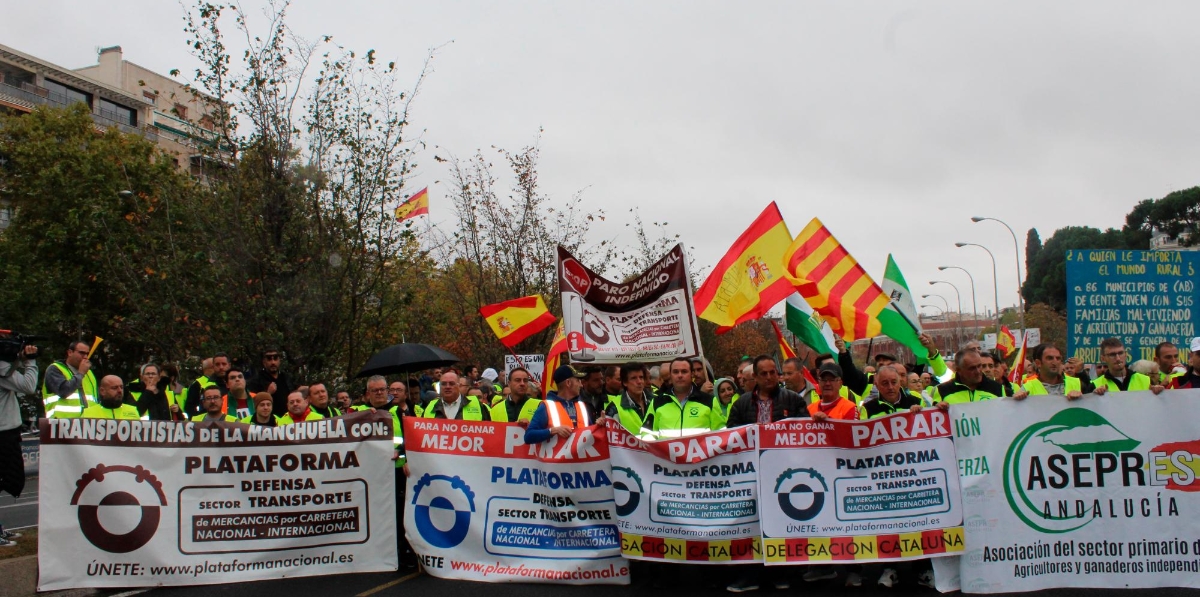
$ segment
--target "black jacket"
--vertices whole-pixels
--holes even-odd
[[[864,373],[857,368],[849,351],[841,352],[837,355],[838,363],[842,370],[843,374],[843,385],[850,391],[857,395],[861,396],[865,395],[867,385],[871,383],[871,379]]]
[[[809,418],[806,401],[797,393],[783,387],[778,387],[772,399],[771,421],[775,422],[787,418]],[[727,422],[727,428],[757,424],[757,405],[758,399],[757,392],[751,395],[741,397],[732,405]]]
[[[276,390],[272,393],[273,401],[273,414],[278,417],[287,413],[287,396],[296,389],[285,373],[281,371],[274,377],[264,369],[260,368],[254,377],[247,382],[247,389],[251,396],[260,392],[265,392],[272,382],[276,384]]]
[[[136,406],[140,415],[148,415],[150,420],[163,421],[172,421],[172,414],[164,391],[165,386],[161,386],[154,392],[147,391],[141,382],[137,381],[128,387],[130,399],[134,391],[140,393],[140,397],[134,402],[130,400],[125,401]]]
[[[900,412],[906,412],[913,406],[923,405],[921,399],[905,390],[901,390],[899,399],[895,405],[886,402],[881,396],[870,400],[864,401],[861,406],[866,412],[868,418],[884,415],[884,416]]]

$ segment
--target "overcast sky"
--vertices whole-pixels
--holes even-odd
[[[969,313],[970,288],[963,272],[937,272],[937,265],[966,266],[975,276],[981,311],[993,304],[991,262],[980,248],[954,248],[957,240],[991,247],[998,260],[1001,305],[1015,304],[1017,280],[1012,237],[997,222],[971,223],[971,215],[999,217],[1015,228],[1023,250],[1026,230],[1036,226],[1044,240],[1062,225],[1119,227],[1135,202],[1200,183],[1200,35],[1200,3],[1190,2],[694,2],[404,2],[298,1],[288,22],[307,38],[328,34],[347,47],[376,52],[415,75],[428,48],[443,45],[412,117],[430,143],[465,157],[492,144],[519,150],[543,127],[541,177],[544,192],[563,200],[578,190],[611,216],[598,233],[622,240],[629,207],[637,206],[646,221],[664,221],[694,249],[697,262],[710,267],[768,202],[777,200],[794,234],[818,216],[878,280],[891,251],[917,295],[928,291],[927,280],[942,278],[958,284]],[[179,5],[163,0],[93,2],[42,0],[9,5],[0,28],[0,42],[71,69],[95,63],[96,48],[121,44],[125,59],[162,72],[196,67],[186,50]],[[445,225],[452,216],[444,190],[431,187],[432,219]],[[426,159],[413,189],[448,177],[432,159]],[[955,303],[954,291],[942,285],[938,293]]]

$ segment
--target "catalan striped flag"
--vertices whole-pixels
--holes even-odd
[[[818,219],[814,218],[795,239],[785,254],[785,273],[808,303],[827,320],[833,331],[847,341],[878,336],[881,332],[880,314],[889,302],[889,298],[857,262]]]
[[[566,352],[568,347],[563,320],[559,319],[555,335],[545,361],[542,379],[542,397],[546,396],[549,391],[557,389],[552,377],[553,373],[562,363],[562,355]]]
[[[511,349],[530,336],[543,330],[556,321],[540,295],[533,295],[481,307],[480,312],[503,345]]]
[[[760,317],[794,291],[783,275],[783,255],[792,237],[775,202],[771,202],[737,239],[696,292],[694,299],[697,316],[719,325],[718,334],[737,324]]]
[[[426,215],[429,213],[428,192],[427,186],[416,193],[395,208],[394,215],[397,221],[401,223],[407,220],[420,215]]]

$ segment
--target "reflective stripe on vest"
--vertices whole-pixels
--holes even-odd
[[[98,403],[98,396],[95,378],[90,369],[83,377],[79,388],[65,398],[51,392],[46,388],[44,379],[42,389],[44,409],[47,418],[79,418],[87,405]],[[68,366],[60,362],[55,362],[51,365],[57,367],[67,381],[74,379],[74,375]]]
[[[572,429],[588,427],[591,423],[585,407],[577,403],[576,408],[577,418],[581,420],[578,428],[570,417],[568,412],[563,404],[557,401],[551,400],[547,400],[547,415],[549,419],[551,428],[558,427],[567,427]]]

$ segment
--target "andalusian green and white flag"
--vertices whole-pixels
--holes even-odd
[[[898,266],[891,255],[889,254],[883,282],[880,287],[891,298],[889,303],[879,316],[883,334],[889,337],[910,349],[921,363],[928,357],[928,351],[920,344],[919,337],[921,332],[918,313],[910,290]]]
[[[786,298],[785,319],[787,329],[795,335],[797,339],[818,353],[825,353],[836,354],[833,331],[820,315],[814,312],[812,308],[799,293],[793,293]]]

